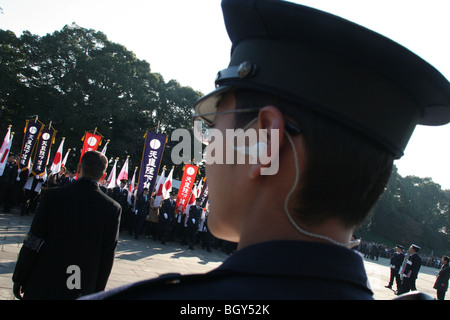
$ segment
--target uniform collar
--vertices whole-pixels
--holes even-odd
[[[339,280],[352,283],[370,290],[367,286],[368,280],[365,270],[363,260],[360,255],[352,250],[342,247],[330,244],[301,241],[270,241],[251,245],[236,252],[221,265],[218,269],[241,273],[247,273],[265,275],[272,275],[295,276]]]

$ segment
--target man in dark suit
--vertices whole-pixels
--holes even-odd
[[[160,212],[158,225],[160,229],[159,231],[161,239],[161,244],[166,244],[166,241],[168,236],[170,225],[172,221],[175,217],[175,211],[174,213],[176,203],[175,198],[176,200],[176,195],[175,191],[170,193],[170,198],[163,201],[163,203]]]
[[[17,172],[18,167],[17,162],[17,157],[11,154],[9,156],[2,175],[0,177],[0,205],[3,204],[5,213],[9,213],[14,203],[14,187],[18,173]]]
[[[192,205],[189,210],[189,215],[187,219],[186,226],[187,224],[187,238],[189,246],[189,249],[194,250],[193,246],[195,243],[197,233],[200,220],[201,219],[202,209],[200,205],[201,200],[200,198],[196,200],[196,205]]]
[[[126,188],[126,184],[127,180],[121,180],[120,184],[121,185],[113,188],[110,197],[119,203],[122,209],[122,217],[120,225],[120,231],[127,230],[131,236],[132,232],[133,215],[131,212],[128,201],[128,191]]]
[[[422,262],[422,260],[418,253],[420,247],[414,244],[412,244],[409,249],[409,253],[410,255],[406,263],[406,266],[403,272],[403,278],[402,283],[397,293],[399,295],[406,293],[410,291],[415,291],[417,290],[416,286],[416,282],[418,275]]]
[[[145,220],[149,213],[150,200],[148,188],[144,188],[142,194],[138,196],[135,206],[136,209],[132,227],[135,239],[138,239],[143,227]]]
[[[395,279],[397,290],[398,292],[401,282],[399,271],[401,267],[402,263],[404,259],[403,248],[403,246],[397,244],[396,251],[392,256],[390,262],[390,279],[389,284],[384,287],[391,289],[393,284],[394,280]]]
[[[74,183],[64,188],[55,188],[49,189],[44,193],[29,231],[19,254],[13,276],[13,289],[15,296],[19,299],[75,299],[79,296],[104,290],[113,264],[115,251],[118,240],[118,228],[121,212],[121,206],[101,191],[98,186],[98,180],[106,175],[107,158],[98,151],[89,151],[84,154],[78,169],[79,179]]]

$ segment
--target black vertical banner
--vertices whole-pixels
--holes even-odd
[[[48,160],[50,152],[51,146],[53,144],[56,132],[54,128],[50,126],[45,126],[47,127],[43,128],[37,144],[36,153],[34,159],[32,168],[31,173],[36,176],[40,176],[45,174],[47,163],[48,165]]]
[[[33,151],[42,129],[44,125],[36,119],[34,120],[27,120],[26,125],[24,131],[24,137],[19,161],[18,166],[19,170],[24,171],[29,167],[31,158]]]

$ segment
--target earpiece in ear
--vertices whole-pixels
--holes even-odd
[[[233,145],[233,147],[238,153],[249,155],[250,159],[250,161],[254,159],[259,160],[261,156],[266,154],[268,146],[267,143],[263,142],[258,142],[258,143],[251,145],[253,146],[248,146],[238,147]]]

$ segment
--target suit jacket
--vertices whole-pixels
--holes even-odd
[[[149,213],[150,200],[150,196],[148,194],[145,200],[145,196],[142,194],[140,195],[139,195],[136,201],[136,206],[135,206],[138,215],[147,216]]]
[[[400,269],[404,259],[404,254],[401,252],[395,252],[391,258],[390,263],[391,266],[394,266],[395,271]]]
[[[195,205],[192,205],[189,210],[189,216],[187,222],[187,227],[191,230],[197,230],[201,218],[202,208]]]
[[[164,223],[168,223],[170,222],[174,219],[175,215],[175,211],[174,213],[176,202],[174,199],[171,204],[171,199],[167,199],[163,201],[163,203],[161,209],[160,208],[159,222]],[[164,214],[165,214],[166,212],[167,218],[166,218]]]
[[[433,288],[437,290],[446,291],[447,291],[448,287],[448,284],[450,276],[450,269],[449,265],[443,265],[440,270]]]
[[[123,211],[127,209],[129,205],[128,202],[128,190],[125,188],[121,189],[120,187],[114,187],[111,194],[111,197],[121,205]]]
[[[421,257],[416,253],[413,253],[408,259],[405,269],[404,273],[408,278],[413,279],[417,279],[418,273],[420,269],[422,261]]]
[[[53,188],[45,191],[29,231],[20,252],[13,276],[13,281],[23,286],[24,290],[24,299],[74,299],[82,295],[104,290],[113,264],[115,251],[118,240],[118,228],[121,212],[121,206],[101,191],[96,183],[81,177],[78,181],[63,188]],[[67,284],[70,276],[75,274],[69,266],[78,266],[79,272],[80,288],[69,289]]]

